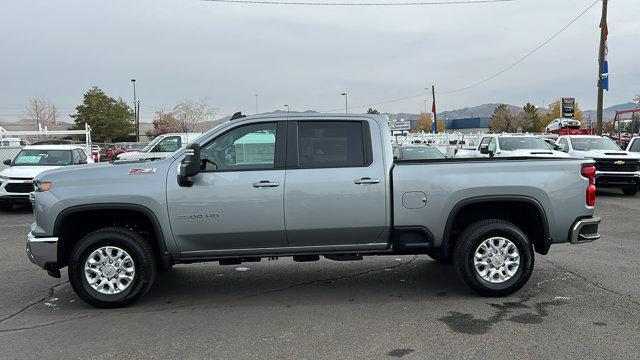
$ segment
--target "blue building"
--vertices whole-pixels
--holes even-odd
[[[445,128],[447,132],[473,133],[484,132],[489,131],[489,127],[490,117],[476,117],[472,118],[448,119],[445,123]]]

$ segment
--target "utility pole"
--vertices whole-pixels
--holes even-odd
[[[607,16],[608,0],[603,0],[602,9],[602,14],[600,26],[600,33],[599,58],[598,85],[597,108],[597,113],[596,126],[598,135],[602,135],[603,127],[603,115],[604,81],[603,75],[604,73],[606,50],[606,42],[608,33]]]
[[[133,100],[134,118],[135,130],[136,142],[140,142],[139,133],[139,103],[136,96],[136,79],[131,79],[131,81],[133,85]]]
[[[432,99],[433,103],[432,107],[433,115],[433,120],[435,125],[435,129],[434,133],[437,133],[437,117],[436,104],[436,100],[435,85],[432,85]]]
[[[140,121],[140,100],[137,100],[136,119],[136,142],[140,142],[140,125],[139,127]]]

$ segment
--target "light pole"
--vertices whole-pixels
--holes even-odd
[[[258,98],[259,94],[257,92],[255,95],[254,93],[255,99],[255,114],[258,114]]]
[[[287,114],[288,112],[289,114],[290,108],[288,104],[287,104],[284,105],[286,109]]]
[[[345,96],[345,113],[348,114],[348,95],[346,92],[339,95],[344,96]]]
[[[140,142],[139,129],[139,107],[136,95],[136,79],[131,79],[131,81],[133,85],[134,108],[134,115],[136,142]]]
[[[424,88],[425,94],[425,101],[424,99],[425,107],[425,115],[427,112],[427,104],[428,100],[429,88],[424,87],[426,88]]]

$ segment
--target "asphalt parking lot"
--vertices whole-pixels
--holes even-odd
[[[38,358],[200,358],[204,359],[271,358],[317,359],[322,358],[392,358],[414,359],[439,358],[640,358],[640,227],[640,196],[626,197],[612,191],[600,194],[596,213],[603,218],[600,241],[579,246],[561,245],[552,248],[549,256],[537,256],[534,274],[524,290],[507,298],[482,298],[469,291],[448,266],[435,263],[425,256],[374,257],[355,262],[334,262],[296,263],[287,259],[223,267],[217,264],[179,265],[161,275],[151,291],[137,303],[126,309],[104,310],[92,308],[76,297],[65,277],[55,280],[28,261],[24,252],[24,237],[32,220],[29,209],[0,214],[0,359]]]

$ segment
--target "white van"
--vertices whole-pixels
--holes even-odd
[[[156,160],[166,158],[174,152],[201,136],[204,133],[168,133],[156,137],[144,148],[139,152],[126,152],[118,155],[116,160]]]

